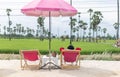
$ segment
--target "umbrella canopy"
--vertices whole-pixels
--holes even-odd
[[[51,16],[57,17],[58,16],[72,16],[76,14],[77,14],[77,10],[69,4],[67,3],[63,0],[35,0],[31,2],[25,6],[21,9],[22,13],[29,16],[40,16],[49,17],[49,56],[51,52]],[[50,63],[51,65],[51,62],[47,63],[49,64]],[[50,59],[49,59],[50,61],[52,60]]]
[[[26,14],[24,15],[33,16],[46,16],[44,17],[49,16],[49,11],[50,12],[52,13],[50,15],[56,17],[57,16],[61,16],[59,15],[64,16],[72,16],[76,14],[77,14],[77,10],[69,4],[63,0],[35,0],[31,2],[25,6],[21,9],[22,13]]]

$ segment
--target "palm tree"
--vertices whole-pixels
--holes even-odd
[[[76,26],[77,36],[76,42],[77,41],[79,41],[79,32],[80,34],[79,30],[80,32],[80,27],[78,26]]]
[[[80,32],[81,30],[80,34],[81,32],[80,36],[81,34],[80,38],[82,38],[82,29],[84,21],[82,20],[80,20],[79,23],[79,28],[81,29]]]
[[[85,21],[82,25],[84,26],[82,26],[83,32],[83,40],[84,42],[85,34],[85,30],[87,29],[87,25],[86,27],[87,23]]]
[[[78,35],[77,42],[79,40],[80,36],[80,26],[79,28],[80,22],[80,16],[81,12],[78,12],[78,19],[79,17],[78,22],[78,28],[77,26],[78,31]]]
[[[40,26],[42,30],[41,34],[44,34],[44,22],[45,18],[43,17],[38,17],[37,21]]]
[[[23,26],[21,28],[22,36],[25,32],[25,30]]]
[[[105,40],[105,36],[107,29],[105,28],[103,28],[104,38],[104,42]]]
[[[91,42],[91,16],[93,12],[92,8],[91,10],[90,8],[88,11],[90,19],[90,23],[88,24],[90,24],[89,31],[89,42]]]
[[[45,29],[44,31],[45,35],[46,38],[49,32],[48,31],[48,30],[49,29]]]
[[[31,31],[29,27],[25,28],[27,29],[27,35],[31,33]]]
[[[99,32],[101,27],[99,26],[97,26],[95,30],[96,32],[96,42],[98,42],[99,35],[98,34],[98,30]]]
[[[99,23],[100,25],[100,21],[101,22],[103,17],[101,12],[99,11],[95,11],[93,15],[92,14],[91,26],[92,24],[93,34],[93,41],[95,41],[94,38],[94,32],[97,31],[97,27]]]
[[[72,31],[74,34],[75,36],[76,28],[77,27],[73,27]]]
[[[37,25],[36,36],[37,37],[39,37],[40,27],[41,26]]]
[[[4,36],[6,36],[6,26],[3,27],[4,31]]]
[[[31,29],[31,32],[34,36],[35,30],[34,29]]]
[[[71,34],[70,42],[70,46],[72,44],[73,36],[72,37],[73,28],[76,24],[77,20],[78,19],[72,18],[70,23],[69,24],[71,27],[71,31],[70,36]]]
[[[98,33],[100,33],[96,36],[100,36],[99,37],[101,43],[101,28],[102,27],[98,26]]]
[[[16,30],[19,35],[20,35],[22,28],[21,29],[21,24],[16,24]]]
[[[17,31],[16,27],[17,26],[13,27],[13,33],[16,34],[16,29]]]
[[[100,34],[101,28],[102,27],[98,26],[98,32],[99,32],[98,36],[100,37]]]
[[[116,30],[116,39],[118,39],[118,32],[117,34],[118,30],[118,26],[119,24],[118,23],[114,23],[113,25],[115,30]]]
[[[10,12],[13,10],[9,9],[6,9],[7,14],[8,18],[9,30],[9,40],[11,40],[11,35],[10,26],[12,25],[12,21],[10,19]]]

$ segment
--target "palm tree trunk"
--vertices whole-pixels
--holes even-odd
[[[96,43],[98,43],[98,36],[97,38],[98,33],[96,29]]]
[[[117,16],[118,14],[117,18],[118,16],[117,20],[118,24],[117,35],[117,39],[119,39],[119,0],[117,0]]]
[[[8,15],[8,19],[9,29],[9,41],[11,41],[11,34],[10,25],[11,25],[10,22],[11,24],[10,17]]]
[[[94,40],[95,36],[95,32],[93,28],[93,42],[95,42],[95,38]]]

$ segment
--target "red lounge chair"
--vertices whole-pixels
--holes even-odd
[[[22,69],[26,68],[30,68],[29,69],[33,66],[37,67],[37,69],[39,69],[41,65],[41,63],[42,63],[40,54],[38,50],[20,50],[21,60],[21,67]],[[23,63],[23,61],[24,61],[24,62]]]
[[[61,63],[61,68],[64,69],[76,69],[80,68],[80,50],[71,50],[65,49],[61,51],[61,59],[60,57],[61,61],[60,59]]]

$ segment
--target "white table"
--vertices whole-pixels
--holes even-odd
[[[49,62],[49,57],[45,55],[45,56],[42,57],[42,66]],[[57,65],[58,65],[58,56],[54,57],[51,56],[51,62]]]

